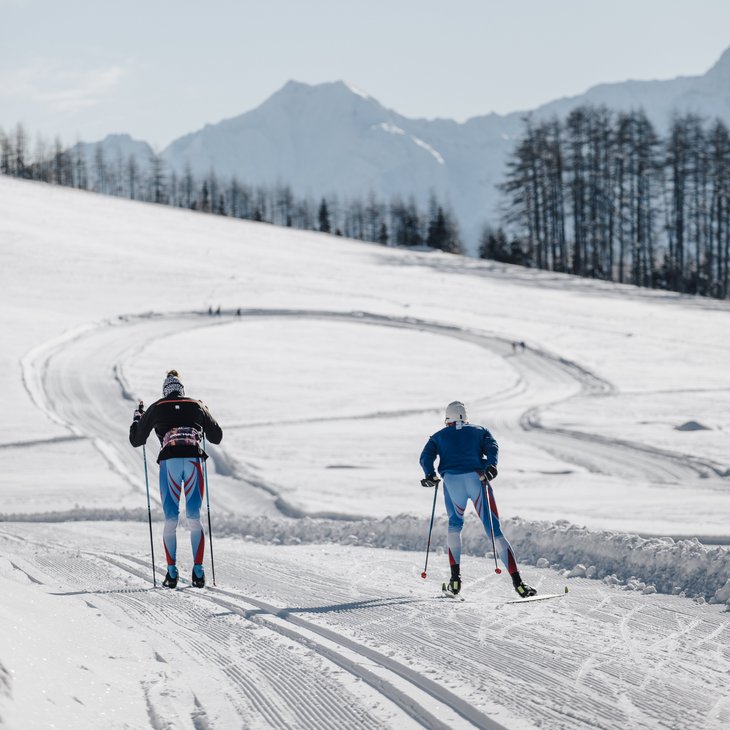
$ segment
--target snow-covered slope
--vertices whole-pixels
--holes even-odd
[[[0,425],[1,551],[0,717],[7,727],[353,727],[723,727],[730,719],[727,684],[730,583],[729,550],[678,537],[728,540],[729,306],[725,303],[582,280],[439,254],[409,252],[0,177],[0,374],[7,417]],[[208,404],[226,432],[210,463],[210,497],[218,590],[163,592],[152,587],[143,459],[125,438],[135,400],[154,401],[168,367],[180,369],[188,391]],[[444,509],[439,499],[428,581],[420,580],[432,494],[419,486],[418,454],[428,435],[439,428],[444,404],[463,397],[475,421],[487,423],[502,446],[496,496],[526,576],[542,593],[571,589],[562,598],[530,606],[505,604],[514,594],[507,578],[495,576],[487,543],[471,514],[465,532],[465,604],[434,598],[446,570]],[[161,527],[151,440],[148,448],[154,539],[160,580]],[[183,577],[190,569],[183,532],[179,541]],[[705,429],[678,430],[692,420]],[[624,531],[664,537],[643,540]]]

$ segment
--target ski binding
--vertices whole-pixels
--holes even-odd
[[[442,589],[441,598],[449,598],[455,600],[464,601],[465,599],[459,594],[454,594],[448,587],[448,583],[442,583]]]

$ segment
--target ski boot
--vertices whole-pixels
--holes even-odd
[[[460,566],[457,564],[451,566],[451,578],[448,583],[442,584],[442,590],[455,596],[460,593],[461,587]]]
[[[193,569],[191,582],[194,587],[201,588],[205,586],[205,578],[203,566],[202,564],[195,564]]]
[[[167,568],[167,572],[165,578],[163,582],[163,586],[173,589],[176,588],[178,581],[178,571],[175,565],[169,565]]]
[[[515,590],[521,598],[525,598],[537,595],[536,589],[524,583],[518,571],[512,574],[513,585]]]

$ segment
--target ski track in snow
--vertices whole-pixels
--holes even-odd
[[[183,325],[187,330],[228,325],[237,326],[264,318],[302,318],[420,330],[476,344],[508,360],[518,375],[504,390],[489,397],[494,425],[501,433],[511,432],[514,442],[526,442],[597,471],[660,484],[686,483],[706,476],[714,467],[697,459],[584,433],[541,427],[540,413],[570,398],[581,398],[589,409],[591,399],[614,393],[614,387],[577,364],[529,346],[515,354],[513,343],[488,333],[465,330],[452,325],[359,312],[254,309],[243,310],[240,317],[215,317],[193,312],[125,316],[95,326],[81,328],[38,347],[23,360],[24,379],[37,404],[57,422],[65,423],[76,438],[85,438],[101,452],[111,468],[125,477],[132,496],[143,491],[141,452],[127,447],[127,427],[130,405],[137,401],[123,367],[151,342],[178,333]],[[420,543],[420,525],[393,526],[387,517],[378,526],[360,516],[320,511],[308,512],[290,503],[264,478],[229,449],[210,446],[216,473],[216,491],[210,496],[220,528],[229,534],[249,534],[255,539],[289,542],[284,536],[294,531],[289,523],[252,525],[263,516],[322,519],[321,529],[306,528],[320,539],[354,541],[415,549]],[[551,536],[552,523],[529,522],[508,528],[522,558],[537,561],[541,556],[570,569],[585,559],[592,560],[600,578],[613,573],[626,580],[634,576],[664,592],[681,590],[710,599],[728,580],[721,555],[711,555],[697,547],[677,548],[670,555],[662,544],[626,555],[627,546],[601,552],[600,546],[617,540],[611,536],[575,534],[568,543],[564,529]],[[65,513],[47,515],[47,519],[129,519],[134,513],[78,509]],[[397,418],[412,411],[397,410],[358,415],[353,418]],[[669,559],[684,561],[691,570],[668,575]],[[326,520],[343,522],[342,529],[326,524]],[[661,581],[651,577],[661,564]],[[470,551],[468,529],[465,533],[465,552]],[[392,533],[394,542],[386,541],[382,531]],[[375,542],[368,539],[371,531],[381,536]],[[150,497],[158,502],[157,490],[153,488]],[[622,554],[627,559],[626,570],[620,562]],[[312,540],[299,535],[304,543]],[[438,411],[436,406],[423,409]]]
[[[515,355],[511,342],[487,333],[471,331],[445,324],[359,312],[272,310],[245,310],[233,321],[242,323],[253,318],[306,318],[419,330],[475,344],[507,359],[519,375],[515,385],[488,400],[495,410],[494,427],[512,433],[543,450],[595,472],[656,482],[681,483],[718,472],[713,465],[692,457],[582,432],[542,426],[540,412],[571,398],[601,397],[614,392],[613,386],[571,361],[531,347]],[[76,438],[88,437],[113,470],[123,476],[134,492],[140,492],[141,454],[125,447],[129,405],[138,400],[124,374],[124,364],[150,342],[179,332],[182,324],[189,330],[231,324],[230,317],[212,319],[201,312],[125,316],[93,327],[85,327],[36,348],[22,360],[24,381],[35,403],[55,421],[64,424]],[[332,512],[308,513],[290,504],[273,487],[251,473],[251,469],[224,449],[211,446],[210,451],[217,473],[238,482],[238,497],[249,514],[253,503],[269,514],[271,505],[285,517],[356,518]],[[396,418],[414,411],[376,412],[361,418]],[[422,411],[438,410],[434,405]]]
[[[458,695],[394,659],[327,628],[297,617],[298,609],[284,610],[249,595],[213,588],[201,592],[187,586],[176,591],[137,588],[54,591],[58,597],[83,597],[112,602],[140,627],[174,645],[174,652],[184,652],[224,679],[223,690],[245,727],[300,728],[342,727],[369,728],[381,726],[424,727],[446,730],[450,727],[478,727],[487,730],[505,730]],[[26,558],[55,582],[109,585],[112,580],[128,581],[129,577],[149,581],[149,564],[135,556],[82,553],[69,554],[60,543],[44,555],[30,553]],[[151,724],[153,728],[178,727],[174,720],[181,710],[171,711],[155,682],[148,679],[142,682]],[[332,608],[343,611],[401,603],[401,599],[378,598]],[[369,711],[364,703],[371,702],[373,709],[383,702],[387,710]],[[353,676],[345,682],[331,664]],[[370,685],[372,692],[361,690],[360,682]],[[301,645],[302,650],[292,651],[291,641]],[[17,568],[30,577],[31,572]],[[33,582],[43,585],[34,575]],[[187,706],[191,717],[196,713]]]
[[[337,554],[349,548],[331,546],[330,564],[307,566],[292,557],[264,556],[265,546],[238,541],[243,554],[217,562],[226,577],[226,589],[151,591],[148,562],[121,549],[111,554],[68,550],[62,543],[41,551],[33,542],[43,526],[13,526],[13,569],[42,588],[61,583],[58,600],[83,601],[127,618],[155,649],[160,670],[140,677],[150,728],[223,727],[311,728],[430,727],[526,728],[538,723],[553,728],[720,728],[730,717],[726,688],[730,623],[717,612],[699,619],[676,598],[667,605],[590,580],[556,605],[507,606],[492,596],[497,587],[486,578],[472,581],[466,603],[441,602],[432,595],[368,583],[366,563],[359,565],[354,577],[340,576]],[[615,389],[575,363],[532,347],[514,354],[511,342],[496,336],[433,322],[356,312],[243,310],[240,324],[253,318],[297,317],[421,330],[475,344],[508,359],[518,375],[516,382],[489,400],[495,407],[496,427],[564,459],[598,472],[670,483],[698,479],[713,472],[713,464],[591,434],[542,427],[541,413],[566,399],[602,397]],[[151,341],[189,329],[231,324],[231,319],[186,312],[125,317],[80,330],[35,349],[23,361],[24,381],[36,404],[70,431],[69,439],[88,439],[136,495],[143,491],[140,451],[125,447],[129,408],[137,399],[123,366]],[[351,519],[347,515],[307,513],[292,506],[242,461],[223,448],[210,449],[217,474],[217,507],[229,514]],[[207,680],[193,685],[182,681],[176,657],[199,665]],[[360,413],[356,418],[398,418],[413,411]],[[551,615],[560,611],[560,632],[553,631]],[[544,593],[561,589],[555,584],[539,587]],[[228,479],[237,491],[223,488]]]
[[[377,585],[372,580],[382,573],[348,547],[313,548],[308,562],[294,560],[290,549],[221,542],[217,554],[220,573],[225,575],[226,588],[155,590],[151,587],[149,562],[120,548],[111,553],[67,549],[66,541],[49,545],[40,526],[25,525],[0,534],[12,542],[20,568],[61,600],[83,603],[110,616],[118,609],[158,654],[159,674],[141,679],[151,727],[225,727],[233,716],[242,727],[305,728],[336,727],[524,728],[538,725],[565,729],[666,727],[687,730],[723,727],[730,717],[726,683],[729,661],[730,622],[707,606],[699,615],[675,596],[651,600],[586,580],[572,583],[571,593],[557,603],[507,606],[502,598],[507,587],[494,576],[470,583],[465,604],[440,600],[425,584],[405,593],[395,584]],[[175,671],[181,655],[200,666],[208,680],[190,690]],[[556,590],[556,574],[545,571],[543,590]],[[349,575],[337,569],[351,560],[361,561]],[[561,619],[564,631],[554,632],[552,617]]]

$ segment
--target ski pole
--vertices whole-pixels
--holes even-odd
[[[497,559],[497,553],[495,545],[495,540],[491,504],[489,497],[491,486],[485,477],[482,483],[485,505],[489,515],[490,533],[493,550],[493,554],[495,565],[495,573],[501,574],[501,570],[498,566]]]
[[[437,480],[434,490],[434,497],[431,517],[428,538],[425,562],[424,570],[421,574],[422,579],[427,579],[427,567],[430,548],[431,537],[434,520],[436,503],[439,484]]]
[[[204,486],[206,497],[207,514],[209,533],[210,548],[211,568],[213,585],[216,586],[214,562],[214,558],[212,532],[210,511],[209,494],[209,487],[207,471],[207,458],[203,462],[204,482]],[[205,435],[203,435],[203,449],[205,452],[206,446],[206,442]]]
[[[143,452],[144,470],[146,486],[146,490],[148,513],[149,530],[151,551],[153,579],[153,586],[156,587],[155,564],[152,528],[149,486],[146,452],[146,448],[143,444]],[[142,406],[142,402],[140,402],[140,407]]]

